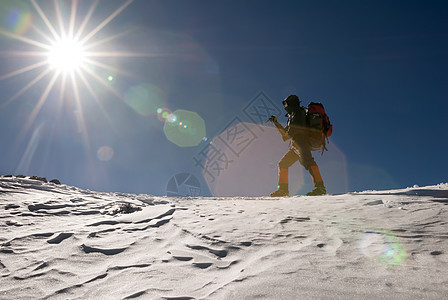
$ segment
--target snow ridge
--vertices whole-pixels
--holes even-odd
[[[174,198],[118,193],[102,193],[26,178],[0,177],[0,299],[254,299],[372,299],[390,297],[397,299],[442,299],[448,294],[448,228],[447,224],[448,184],[383,191],[369,191],[329,196],[274,198],[263,197],[203,198]]]

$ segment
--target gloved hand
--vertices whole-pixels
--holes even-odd
[[[267,120],[274,123],[277,122],[277,117],[274,115],[273,115]]]

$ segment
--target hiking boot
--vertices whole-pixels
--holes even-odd
[[[326,190],[323,184],[322,182],[322,184],[318,184],[316,185],[314,190],[306,194],[308,196],[313,196],[326,195]]]
[[[274,192],[270,194],[270,197],[287,197],[289,196],[289,192],[288,187],[287,185],[280,185],[277,191]]]

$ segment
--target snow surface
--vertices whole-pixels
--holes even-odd
[[[0,177],[0,299],[448,299],[448,184],[389,191],[375,191],[314,197],[265,198],[172,198],[116,193],[102,193],[28,179]],[[141,210],[126,214],[116,209],[124,203]]]

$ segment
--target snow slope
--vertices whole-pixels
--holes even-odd
[[[448,297],[448,184],[391,191],[375,191],[318,197],[262,198],[171,198],[115,193],[101,193],[27,179],[0,177],[0,299],[440,299]],[[127,214],[116,209],[123,203],[140,210]]]

